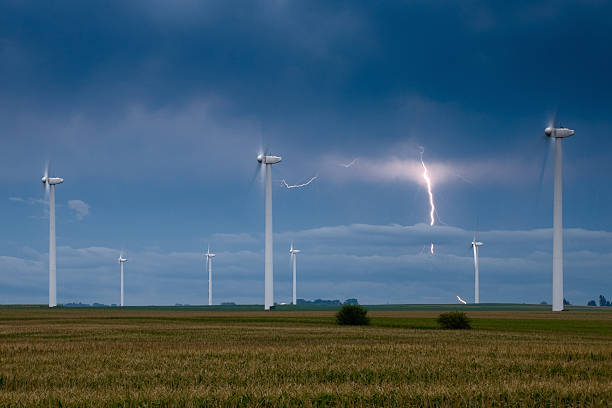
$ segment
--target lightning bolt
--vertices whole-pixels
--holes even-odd
[[[288,183],[283,179],[281,183],[288,189],[304,187],[310,184],[319,177],[317,176],[315,176],[306,182],[306,183],[294,185],[288,185]]]
[[[343,163],[340,164],[340,166],[342,166],[346,168],[348,168],[352,166],[356,163],[358,159],[356,158],[354,159],[350,162],[345,164]]]
[[[435,223],[435,206],[431,180],[429,176],[428,170],[423,160],[424,148],[421,146],[420,159],[423,169],[423,177],[425,181],[429,198],[430,210],[430,226],[433,226]]]
[[[436,212],[435,206],[431,180],[429,176],[428,170],[424,162],[423,157],[424,151],[424,147],[420,146],[420,159],[423,169],[423,177],[426,183],[429,200],[430,208],[430,226],[434,226],[435,222],[435,210]],[[434,252],[434,246],[433,241],[430,245],[430,252],[433,256]]]

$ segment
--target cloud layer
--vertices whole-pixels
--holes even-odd
[[[433,227],[421,223],[413,226],[364,224],[326,227],[276,234],[275,281],[276,300],[280,302],[290,299],[291,287],[288,250],[290,240],[302,251],[298,259],[299,296],[305,298],[341,298],[357,297],[363,303],[455,303],[457,295],[473,302],[473,262],[470,245],[473,232],[450,226]],[[551,283],[551,229],[520,231],[482,231],[479,237],[485,244],[481,251],[481,301],[486,302],[525,302],[534,303],[550,299]],[[124,250],[128,258],[126,285],[128,304],[135,305],[187,303],[204,304],[207,298],[207,285],[200,252],[165,252],[152,249]],[[261,303],[263,291],[263,256],[261,235],[242,234],[217,234],[209,238],[216,253],[213,270],[215,303],[226,301],[249,304]],[[58,249],[58,295],[61,302],[75,301],[117,303],[119,276],[116,260],[120,249],[101,247],[75,248],[61,245]],[[607,279],[612,261],[612,232],[570,229],[566,231],[565,278],[566,298],[580,305],[600,294],[602,281]],[[21,257],[0,257],[0,269],[5,271],[1,280],[3,303],[45,303],[47,282],[46,255],[27,248]],[[432,255],[427,251],[430,241],[436,244],[436,254]]]

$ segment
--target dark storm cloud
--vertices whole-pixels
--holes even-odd
[[[127,132],[148,137],[147,151],[166,151],[170,140],[181,136],[194,140],[209,129],[201,123],[202,119],[223,130],[237,121],[250,124],[239,131],[258,145],[259,140],[287,153],[302,151],[312,154],[325,149],[341,150],[346,139],[363,142],[368,151],[380,150],[379,144],[407,137],[425,141],[442,156],[504,150],[498,140],[540,125],[558,105],[563,110],[571,100],[573,109],[597,118],[609,112],[609,105],[602,105],[611,86],[608,74],[612,58],[604,39],[612,35],[609,25],[604,22],[608,4],[576,2],[489,4],[478,2],[392,2],[378,3],[276,2],[231,4],[226,2],[109,2],[90,4],[80,2],[42,3],[5,2],[0,8],[0,74],[6,85],[0,98],[7,134],[33,147],[58,138],[54,155],[62,155],[64,145],[83,155],[101,140],[117,149],[120,144],[132,149]],[[158,130],[134,123],[133,111],[141,111],[143,123],[156,116],[167,120]],[[172,133],[170,124],[194,112],[198,115]],[[174,142],[178,153],[187,152],[189,148],[180,140]],[[509,115],[526,120],[498,119],[490,115]],[[466,141],[461,147],[453,143],[458,137]],[[497,138],[488,138],[493,128]],[[65,141],[67,132],[76,134]]]

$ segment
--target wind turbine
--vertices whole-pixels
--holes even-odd
[[[61,184],[64,180],[61,178],[48,176],[48,166],[46,166],[44,174],[41,180],[49,197],[49,217],[50,223],[49,246],[49,307],[57,307],[56,284],[56,239],[55,216],[55,185]]]
[[[206,258],[206,264],[208,272],[208,305],[212,307],[212,258],[213,258],[217,255],[215,254],[210,252],[210,246],[209,244],[207,251],[204,255]]]
[[[120,306],[123,307],[124,305],[124,263],[127,262],[127,258],[124,258],[120,252],[120,258],[119,256],[118,261],[120,264],[121,291]]]
[[[283,159],[279,156],[266,155],[261,152],[257,157],[257,161],[265,167],[265,286],[264,309],[267,310],[274,306],[273,279],[273,235],[272,212],[272,197],[271,174],[271,165],[278,163]]]
[[[546,128],[544,132],[546,136],[553,138],[555,149],[555,155],[554,196],[553,221],[553,291],[552,311],[563,311],[563,223],[562,208],[562,189],[563,185],[562,178],[562,139],[574,135],[575,131],[564,127],[555,128],[554,120],[552,125]]]
[[[296,264],[297,254],[301,252],[300,250],[294,248],[293,246],[293,242],[291,243],[290,252],[290,258],[292,267],[293,277],[293,305],[296,305],[296,273]]]
[[[479,304],[479,252],[478,248],[484,244],[477,239],[477,233],[475,230],[473,240],[471,245],[473,249],[474,257],[475,279],[475,304]]]

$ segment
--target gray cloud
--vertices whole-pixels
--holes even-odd
[[[75,211],[75,215],[76,219],[80,221],[84,219],[89,213],[90,207],[90,205],[81,200],[68,200],[68,207],[71,209]]]

